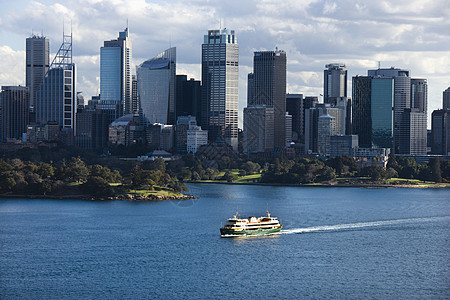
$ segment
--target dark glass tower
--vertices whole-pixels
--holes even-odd
[[[286,54],[284,51],[276,49],[275,51],[259,51],[254,53],[254,97],[249,105],[263,105],[274,108],[274,148],[280,148],[285,147],[285,140],[286,96]]]
[[[27,131],[27,127],[29,114],[28,110],[29,106],[29,91],[27,87],[17,86],[2,86],[2,90],[0,94],[0,141],[5,142],[9,139],[22,139],[22,134]]]
[[[372,147],[372,132],[371,109],[371,77],[363,76],[357,76],[352,78],[352,89],[353,87],[352,96],[352,133],[358,135],[359,141],[359,147],[368,148]]]

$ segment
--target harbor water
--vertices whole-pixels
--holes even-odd
[[[450,205],[449,189],[306,188],[204,184],[190,184],[189,189],[201,199],[178,201],[143,202],[25,199],[0,199],[0,299],[115,299],[120,298],[143,299],[238,299],[251,298],[274,299],[448,299],[450,292]],[[263,216],[268,208],[272,216],[278,217],[283,225],[282,234],[260,237],[220,238],[219,227],[238,210],[240,217]]]

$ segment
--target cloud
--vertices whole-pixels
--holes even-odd
[[[0,46],[0,81],[1,85],[25,85],[25,51],[20,50],[18,51],[14,50],[8,46]]]
[[[368,69],[376,68],[379,60],[383,68],[393,66],[410,69],[413,77],[428,78],[430,108],[439,107],[444,89],[450,85],[449,65],[450,49],[450,31],[450,7],[445,0],[383,0],[377,1],[355,0],[246,0],[208,0],[165,1],[159,0],[92,0],[62,1],[40,0],[21,3],[14,9],[9,8],[0,12],[0,35],[2,39],[0,46],[11,46],[5,37],[28,36],[31,30],[42,31],[50,39],[52,52],[56,51],[62,41],[62,29],[64,21],[66,33],[72,26],[73,36],[74,58],[78,71],[78,87],[87,99],[98,93],[99,59],[99,50],[105,40],[115,39],[126,26],[128,21],[133,47],[133,57],[135,65],[172,46],[177,46],[178,71],[200,80],[201,44],[208,29],[215,29],[221,26],[236,30],[240,48],[239,107],[246,106],[246,77],[253,67],[253,51],[278,47],[286,51],[288,62],[288,92],[309,95],[322,94],[324,65],[331,62],[342,62],[347,64],[349,75],[349,91],[351,91],[351,76],[367,74]],[[18,61],[9,68],[1,66],[1,81],[10,82],[24,77],[23,57],[14,56],[10,59]],[[23,54],[23,49],[8,49]]]

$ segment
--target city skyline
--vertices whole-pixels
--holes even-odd
[[[232,1],[225,4],[217,2],[180,1],[146,3],[142,1],[94,2],[84,1],[60,2],[44,0],[39,2],[21,1],[5,4],[0,16],[0,58],[0,85],[25,85],[25,39],[33,33],[40,35],[42,31],[50,41],[50,56],[53,57],[61,42],[61,29],[65,20],[66,33],[71,27],[74,38],[74,61],[77,65],[78,91],[82,91],[86,99],[97,94],[99,89],[100,51],[103,41],[116,38],[117,32],[127,27],[127,18],[129,25],[134,57],[132,70],[135,74],[135,66],[150,58],[161,49],[165,49],[172,45],[178,47],[177,74],[185,74],[198,80],[201,76],[201,48],[204,32],[211,29],[228,28],[235,30],[237,38],[240,42],[239,95],[239,119],[242,120],[242,110],[246,105],[247,75],[252,69],[253,52],[259,50],[272,50],[277,46],[287,52],[287,92],[315,96],[323,95],[323,66],[329,63],[343,63],[347,65],[348,79],[356,75],[367,75],[367,70],[376,68],[380,60],[382,68],[396,67],[410,70],[413,78],[428,78],[428,121],[432,111],[442,107],[442,93],[450,84],[450,46],[443,41],[448,39],[449,10],[443,1],[400,1],[377,4],[349,1],[331,2],[327,1],[257,2],[249,2],[238,4]],[[150,18],[153,26],[145,26]],[[348,80],[348,90],[351,90],[351,80]]]

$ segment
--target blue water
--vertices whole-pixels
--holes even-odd
[[[330,188],[310,188],[210,185],[190,185],[191,190],[202,198],[197,200],[150,202],[141,203],[121,201],[98,202],[73,200],[32,200],[0,199],[0,299],[84,299],[88,298],[115,299],[119,298],[206,299],[216,298],[241,299],[245,298],[320,299],[442,299],[450,297],[450,201],[449,190]],[[219,226],[234,213],[237,206],[242,217],[263,215],[268,206],[271,214],[280,218],[284,226],[283,234],[274,236],[239,238],[220,238]]]

